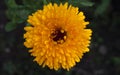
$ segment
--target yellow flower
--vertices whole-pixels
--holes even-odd
[[[27,40],[23,43],[26,47],[32,49],[28,52],[32,53],[30,54],[35,57],[34,62],[35,60],[38,64],[43,66],[43,67],[47,66],[51,69],[53,69],[57,70],[61,68],[69,70],[71,67],[75,66],[76,62],[80,62],[81,57],[82,59],[83,53],[85,53],[89,51],[88,45],[89,47],[91,36],[90,38],[92,31],[89,29],[85,29],[87,24],[89,24],[89,22],[85,22],[85,17],[83,13],[84,12],[79,12],[77,7],[69,6],[68,7],[68,3],[57,5],[55,2],[52,6],[51,2],[50,4],[44,6],[43,10],[39,10],[34,13],[30,16],[28,18],[28,23],[32,25],[31,26],[27,26],[24,28],[26,31],[25,35],[24,33],[24,38]]]

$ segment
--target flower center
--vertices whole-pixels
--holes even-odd
[[[65,31],[62,29],[56,29],[51,35],[53,41],[57,43],[57,44],[61,44],[61,43],[65,42],[66,38],[66,31]]]

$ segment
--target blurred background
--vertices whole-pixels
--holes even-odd
[[[120,9],[119,0],[0,0],[0,75],[120,75]],[[79,7],[80,11],[84,11],[84,12],[86,16],[86,21],[90,21],[90,23],[87,27],[93,29],[93,33],[90,48],[90,52],[86,53],[81,60],[81,62],[68,71],[61,69],[57,71],[51,70],[47,67],[43,68],[40,66],[35,62],[33,62],[33,58],[25,47],[24,48],[23,41],[24,43],[23,35],[25,32],[23,28],[27,25],[26,21],[28,16],[37,10],[43,8],[43,5],[49,3],[49,2],[56,3],[63,3],[68,2],[74,6],[75,6]]]

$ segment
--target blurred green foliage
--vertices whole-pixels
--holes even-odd
[[[0,75],[120,75],[120,54],[119,56],[120,50],[120,46],[119,48],[120,42],[120,16],[119,11],[120,9],[118,0],[5,0],[4,3],[6,4],[1,7],[7,7],[2,9],[6,9],[4,15],[6,15],[6,17],[0,14],[1,18],[3,16],[1,20],[5,18],[7,20],[0,23],[0,29]],[[47,67],[43,68],[40,66],[35,62],[33,62],[33,56],[32,58],[28,52],[28,50],[23,45],[24,40],[23,38],[24,30],[24,26],[28,25],[27,22],[28,15],[30,15],[39,9],[43,9],[43,6],[51,2],[52,3],[59,3],[57,4],[68,2],[68,3],[73,5],[74,6],[79,7],[79,10],[84,12],[86,16],[86,21],[90,21],[90,23],[87,27],[92,29],[93,30],[92,41],[90,48],[90,52],[85,54],[82,59],[80,63],[79,63],[69,71],[64,70],[62,69],[57,71],[51,70]],[[2,1],[0,1],[0,5],[2,5]]]
[[[18,25],[23,23],[26,22],[28,15],[37,10],[37,9],[41,9],[43,4],[44,3],[40,0],[39,1],[31,0],[21,0],[22,4],[18,4],[14,1],[16,0],[6,0],[6,4],[8,8],[8,11],[7,9],[6,14],[8,18],[10,21],[11,22],[8,22],[5,28],[6,31],[11,31],[15,29]]]
[[[9,32],[10,31],[14,30],[18,25],[26,22],[28,15],[32,14],[34,12],[39,9],[42,9],[43,5],[45,5],[51,2],[54,3],[58,3],[58,4],[62,2],[63,3],[67,2],[68,1],[68,3],[79,7],[92,6],[94,5],[94,3],[87,0],[61,0],[62,1],[58,0],[37,0],[39,1],[33,0],[21,0],[22,4],[17,4],[15,0],[7,0],[5,1],[8,8],[8,11],[7,9],[6,14],[9,20],[10,20],[5,27],[5,30]]]

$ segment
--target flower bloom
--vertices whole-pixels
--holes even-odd
[[[61,68],[69,70],[71,67],[75,66],[76,62],[80,62],[81,57],[82,59],[83,53],[85,53],[89,51],[88,45],[89,47],[91,37],[90,37],[92,33],[91,29],[85,29],[87,24],[89,24],[89,22],[85,22],[85,17],[83,13],[78,11],[78,7],[68,6],[68,3],[57,5],[55,2],[52,6],[51,2],[50,4],[44,6],[43,10],[38,10],[34,13],[28,17],[28,23],[32,26],[27,26],[24,28],[26,31],[26,33],[24,35],[25,40],[24,45],[28,48],[30,48],[29,53],[30,51],[31,55],[35,57],[34,62],[35,60],[38,64],[43,66],[43,67],[47,66],[51,69],[53,69],[57,70]]]

